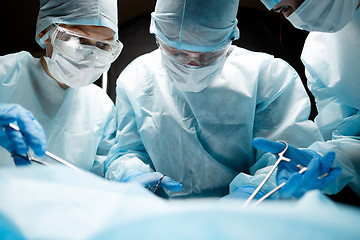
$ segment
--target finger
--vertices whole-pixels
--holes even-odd
[[[160,186],[170,191],[181,191],[182,187],[182,184],[171,179],[170,177],[164,176],[164,178],[163,178],[161,183]]]
[[[289,178],[285,185],[279,190],[280,195],[284,198],[288,198],[292,196],[296,191],[300,189],[301,179],[302,178],[301,174],[297,173],[294,173],[291,178]]]
[[[323,179],[319,179],[320,173],[320,164],[321,158],[313,158],[310,162],[307,168],[307,170],[303,175],[303,185],[309,187],[314,185],[316,181],[318,183],[325,181]]]
[[[46,146],[46,140],[45,133],[41,125],[40,124],[32,114],[32,113],[27,111],[19,117],[17,121],[19,127],[24,136],[26,142],[33,150],[35,154],[39,156],[43,156],[45,154]]]
[[[253,139],[253,146],[258,149],[263,151],[268,152],[275,153],[275,154],[280,152],[284,150],[285,144],[281,142],[277,142],[263,138],[258,137]]]
[[[321,158],[320,163],[320,175],[322,175],[328,173],[332,168],[333,162],[334,164],[335,156],[335,152],[328,152],[325,156]]]
[[[6,131],[6,133],[10,141],[11,148],[10,152],[15,153],[22,155],[26,155],[26,154],[28,151],[28,147],[22,134],[21,133],[21,132],[14,130],[9,127],[5,127]]]
[[[332,169],[329,173],[324,179],[325,183],[324,181],[323,187],[319,190],[323,190],[324,189],[338,177],[341,173],[342,169],[338,167],[336,167]]]

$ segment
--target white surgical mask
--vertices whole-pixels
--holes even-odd
[[[193,66],[187,65],[183,65],[171,60],[167,57],[163,55],[162,58],[163,63],[168,73],[170,82],[178,89],[182,91],[191,92],[199,92],[209,86],[209,85],[216,76],[218,72],[224,64],[226,57],[221,58],[215,63],[211,65],[203,67]]]
[[[296,28],[309,31],[330,32],[335,32],[341,30],[346,24],[352,20],[355,15],[356,8],[359,3],[359,0],[306,0],[287,18]]]

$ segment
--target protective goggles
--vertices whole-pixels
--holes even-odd
[[[81,58],[88,55],[96,54],[98,58],[97,60],[106,63],[110,63],[114,61],[119,55],[124,45],[118,40],[110,41],[94,38],[93,37],[69,30],[58,25],[54,25],[50,28],[49,33],[50,37],[53,47],[62,46],[62,50],[64,50],[64,47],[68,49],[67,51],[69,55],[73,58]],[[73,56],[75,52],[75,56]]]
[[[209,66],[217,62],[218,60],[227,55],[231,43],[230,43],[225,47],[219,50],[217,50],[210,52],[191,52],[183,50],[177,49],[167,46],[158,38],[156,36],[156,41],[163,54],[171,60],[175,61],[180,64],[185,65],[192,65],[202,67]]]

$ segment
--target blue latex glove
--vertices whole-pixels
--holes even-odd
[[[307,191],[315,189],[323,190],[340,175],[341,171],[340,167],[331,168],[335,159],[335,152],[330,152],[322,157],[316,152],[309,149],[299,149],[289,145],[287,150],[284,156],[290,159],[290,162],[281,161],[278,167],[276,177],[278,186],[285,181],[287,183],[278,191],[282,198],[288,198],[292,196],[297,198],[301,197]],[[255,138],[253,141],[253,146],[258,149],[276,154],[284,150],[285,146],[284,143],[272,141],[264,138]],[[302,169],[297,166],[297,165],[308,168],[303,174],[298,172]],[[328,174],[325,177],[324,174]]]
[[[150,190],[154,191],[156,186],[163,174],[159,172],[144,173],[138,170],[133,170],[126,174],[122,180],[122,182],[135,182],[140,184],[147,188],[151,187],[150,188]],[[159,186],[164,188],[170,191],[180,191],[182,188],[182,184],[171,179],[170,177],[164,176]]]
[[[255,191],[256,187],[252,186],[243,186],[235,189],[229,194],[223,197],[223,199],[248,199],[253,192]],[[261,189],[256,195],[254,198],[255,199],[259,199],[265,195],[265,194]]]
[[[36,155],[41,156],[45,155],[46,145],[46,138],[45,133],[39,122],[35,118],[32,113],[28,111],[19,105],[15,104],[0,104],[0,145],[5,148],[10,152],[15,153],[22,155],[26,155],[28,151],[29,147],[33,150]],[[20,128],[21,132],[12,129],[7,126],[11,123],[16,125]]]

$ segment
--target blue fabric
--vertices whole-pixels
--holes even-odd
[[[90,85],[86,87],[75,89],[69,88],[65,90],[60,87],[57,82],[47,75],[41,64],[40,59],[34,58],[27,52],[21,52],[0,57],[0,102],[5,103],[15,103],[19,104],[31,112],[39,121],[45,131],[47,142],[47,150],[52,153],[64,159],[85,170],[93,170],[102,176],[103,170],[103,163],[115,139],[116,125],[116,117],[114,105],[104,91],[95,85]],[[6,151],[0,151],[0,165],[8,165],[12,164],[9,155]],[[44,157],[41,159],[52,164],[51,159]]]
[[[252,186],[241,186],[243,187],[239,187],[234,190],[229,194],[223,197],[223,199],[231,199],[229,198],[238,199],[248,199],[251,195],[256,189],[256,187]],[[254,199],[259,199],[265,195],[265,193],[264,192],[260,190],[255,196]]]
[[[286,239],[302,240],[307,239],[360,239],[359,223],[360,219],[360,209],[335,203],[317,191],[308,192],[298,201],[265,201],[254,208],[242,208],[243,201],[230,199],[206,199],[167,201],[156,196],[137,184],[111,182],[89,173],[81,174],[69,168],[61,167],[50,168],[42,167],[22,167],[24,168],[0,169],[0,232],[19,239],[159,239],[159,236],[170,236],[173,240],[194,239],[200,240],[205,239],[267,239],[271,240]]]
[[[276,177],[278,186],[284,182],[286,183],[279,191],[281,197],[288,198],[293,196],[299,198],[306,192],[314,189],[323,190],[338,177],[342,169],[338,167],[332,168],[335,157],[335,152],[330,152],[322,157],[317,153],[308,149],[298,149],[290,145],[283,156],[291,160],[288,162],[282,160],[278,166]],[[276,154],[282,152],[285,148],[285,144],[283,143],[271,141],[263,138],[255,138],[253,141],[253,145],[258,149]],[[303,174],[298,172],[304,167],[308,168]]]
[[[305,66],[309,89],[316,98],[317,108],[319,113],[315,120],[326,142],[318,142],[313,144],[310,148],[320,153],[324,154],[329,151],[334,151],[336,154],[335,166],[342,167],[342,172],[338,179],[326,189],[327,193],[332,194],[338,192],[347,184],[360,196],[360,160],[359,156],[360,150],[360,97],[359,93],[360,85],[360,50],[359,46],[360,26],[360,10],[358,10],[356,17],[341,30],[335,33],[325,33],[311,32],[306,40],[302,55],[302,60]]]
[[[33,114],[19,105],[15,104],[4,104],[0,103],[0,145],[5,148],[11,153],[16,153],[22,155],[26,155],[30,147],[37,155],[42,156],[45,154],[46,146],[46,140],[45,133],[39,122],[37,120],[33,115]],[[21,132],[12,129],[9,126],[10,123],[14,124],[19,127]]]
[[[90,25],[107,27],[113,30],[115,34],[114,38],[118,40],[118,29],[117,25],[118,21],[117,12],[118,10],[117,5],[117,1],[111,0],[78,0],[74,1],[64,0],[40,0],[40,7],[37,22],[35,39],[41,47],[45,48],[44,41],[47,39],[39,39],[38,34],[52,24],[56,23],[60,24],[77,25]]]
[[[159,187],[162,187],[170,191],[180,191],[182,187],[183,186],[179,183],[174,181],[170,178],[166,176],[165,176],[159,172],[144,173],[138,170],[132,170],[134,171],[130,171],[127,175],[126,174],[122,180],[122,182],[135,182],[140,184],[146,188],[150,188],[150,190],[155,190],[156,188],[157,183],[158,185],[160,179],[162,178]],[[164,176],[163,178],[161,177]]]
[[[261,0],[262,3],[266,6],[268,10],[271,10],[274,6],[280,2],[282,1],[280,0]]]
[[[110,151],[105,170],[107,178],[119,181],[131,170],[137,169],[143,172],[159,171],[183,185],[182,191],[168,193],[172,197],[223,196],[228,194],[230,182],[240,173],[252,174],[270,164],[271,153],[263,157],[263,152],[256,152],[252,147],[252,138],[262,136],[275,140],[282,139],[298,147],[306,147],[315,141],[322,139],[313,122],[307,121],[310,109],[309,101],[298,74],[285,62],[263,53],[256,53],[235,47],[227,58],[223,67],[207,88],[197,93],[180,91],[170,83],[167,71],[163,68],[160,49],[137,58],[122,72],[117,82],[117,95],[116,104],[118,111],[119,126],[116,145]],[[261,182],[263,175],[251,177],[258,180],[251,180],[254,186]],[[237,182],[234,188],[248,184],[249,180]],[[262,159],[250,172],[249,168],[257,162]],[[270,190],[274,185],[269,185]]]
[[[225,5],[223,1],[213,0],[179,0],[175,1],[159,0],[156,3],[155,10],[152,14],[150,29],[151,33],[155,34],[168,46],[189,51],[204,52],[208,52],[223,48],[228,45],[231,41],[239,38],[239,31],[237,27],[237,21],[236,17],[239,3],[239,0],[227,0]]]

